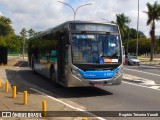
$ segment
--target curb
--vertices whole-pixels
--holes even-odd
[[[122,76],[123,81],[131,82],[136,83],[144,83],[142,81],[144,80],[142,78],[131,75],[123,73],[123,78]]]
[[[140,65],[152,66],[159,66],[160,68],[160,63],[158,64],[142,64]]]
[[[142,80],[135,80],[127,79],[123,78],[123,81],[131,82],[136,83],[143,83]]]

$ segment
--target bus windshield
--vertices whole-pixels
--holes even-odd
[[[112,35],[94,34],[72,34],[72,52],[73,64],[94,63],[92,64],[104,64],[110,62],[119,62],[120,58],[120,39],[119,35]]]

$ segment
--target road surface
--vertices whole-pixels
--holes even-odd
[[[115,86],[92,87],[78,88],[67,88],[61,87],[55,88],[49,80],[37,74],[32,73],[31,69],[27,67],[27,62],[20,67],[18,67],[15,73],[16,73],[15,80],[11,81],[20,86],[23,88],[31,88],[35,89],[52,97],[55,97],[65,102],[74,106],[74,103],[85,107],[87,111],[160,111],[160,89],[155,89],[150,86],[147,86],[136,83],[134,83],[123,81],[121,85]],[[157,67],[151,67],[149,68],[145,66],[136,67],[130,66],[125,66],[124,72],[133,75],[143,77],[147,79],[151,79],[157,82],[158,84],[159,80],[159,72],[159,68]],[[109,118],[112,119],[123,119],[121,118]],[[150,118],[140,118],[145,120]],[[159,119],[157,118],[153,118],[157,120]],[[147,74],[147,73],[151,73],[152,74]]]
[[[146,79],[155,81],[156,84],[160,84],[160,66],[148,66],[144,65],[138,66],[126,66],[128,65],[124,66],[124,73],[131,75],[132,75]]]

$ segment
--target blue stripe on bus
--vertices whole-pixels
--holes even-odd
[[[112,78],[119,69],[117,67],[114,71],[108,70],[94,71],[87,71],[85,72],[80,69],[76,70],[86,79],[99,79]]]

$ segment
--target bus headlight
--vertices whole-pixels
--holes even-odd
[[[77,71],[71,68],[71,73],[75,76],[79,78],[82,78],[82,75]]]

